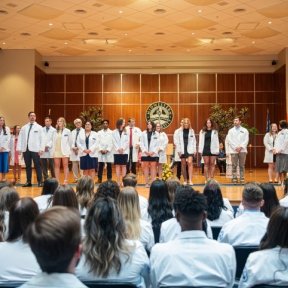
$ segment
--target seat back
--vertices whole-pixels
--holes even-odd
[[[246,263],[246,261],[250,253],[257,251],[260,248],[257,246],[235,246],[232,248],[234,248],[236,256],[236,260],[237,264],[236,269],[236,279],[240,279],[243,270]]]
[[[276,288],[287,287],[287,285],[282,286],[276,285],[261,284],[257,285],[256,285],[250,288]]]
[[[113,282],[114,283],[108,282],[90,281],[82,281],[83,284],[90,288],[98,288],[102,287],[109,288],[137,288],[137,286],[133,284],[129,283]]]
[[[0,288],[13,288],[18,287],[24,284],[26,282],[14,281],[8,281],[5,283],[0,283]]]
[[[218,238],[219,233],[220,233],[222,226],[214,226],[216,227],[211,226],[213,237],[214,240],[217,240]]]

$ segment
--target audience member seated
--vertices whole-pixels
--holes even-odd
[[[284,180],[284,198],[283,198],[279,201],[280,205],[284,207],[288,207],[288,178]]]
[[[126,230],[126,238],[133,240],[139,240],[147,251],[150,251],[154,243],[154,236],[152,228],[151,223],[147,221],[141,219],[139,201],[138,194],[134,187],[127,186],[121,190],[118,196],[117,202],[121,212],[124,219]]]
[[[77,181],[76,190],[76,196],[78,200],[80,213],[81,218],[85,218],[87,211],[88,206],[92,199],[94,195],[94,183],[93,179],[89,176],[83,176]]]
[[[116,200],[120,192],[120,190],[119,186],[117,182],[112,180],[107,180],[99,185],[95,194],[92,201],[96,201],[99,197],[110,197]]]
[[[30,288],[34,287],[41,288],[50,288],[54,287],[69,288],[85,288],[86,286],[78,280],[74,274],[75,272],[75,268],[79,260],[81,253],[80,238],[80,219],[79,212],[74,209],[70,209],[65,207],[53,207],[41,214],[31,226],[28,231],[27,238],[30,246],[41,268],[42,272],[32,278],[20,287],[23,288]]]
[[[220,186],[214,179],[208,181],[204,188],[203,192],[207,199],[208,210],[207,211],[207,221],[210,225],[211,226],[216,227],[220,227],[231,220],[234,219],[233,213],[225,206],[222,195]]]
[[[59,185],[55,192],[54,193],[52,204],[52,207],[57,206],[64,206],[70,208],[74,208],[78,210],[79,210],[79,206],[77,198],[75,193],[72,187],[68,185],[64,184],[66,185]]]
[[[44,212],[46,210],[51,207],[54,193],[57,188],[58,188],[59,184],[56,178],[49,178],[44,181],[41,195],[39,196],[34,198],[34,200],[37,204],[39,208],[40,213]]]
[[[278,199],[274,185],[269,183],[263,183],[259,185],[263,192],[263,197],[264,203],[260,210],[264,213],[266,217],[270,218],[270,217],[274,211],[274,210],[278,208],[280,204]]]
[[[83,253],[79,264],[76,270],[76,274],[82,281],[119,282],[135,284],[139,287],[145,287],[145,283],[149,284],[149,260],[146,252],[142,244],[138,241],[125,239],[125,225],[120,211],[115,200],[109,197],[103,197],[96,200],[91,206],[88,211],[85,222],[85,232],[86,236],[83,243]]]
[[[170,199],[171,205],[173,205],[176,190],[181,184],[180,180],[175,176],[168,178],[166,181],[167,186],[168,190],[169,197]]]
[[[7,240],[9,225],[8,226],[9,221],[9,211],[14,204],[20,199],[18,194],[14,187],[5,186],[4,187],[0,189],[0,242]]]
[[[174,206],[177,220],[181,227],[181,233],[175,240],[165,243],[156,244],[152,249],[150,257],[151,269],[151,279],[152,287],[167,286],[194,286],[233,287],[234,280],[236,269],[236,263],[235,254],[232,246],[212,240],[208,239],[202,229],[202,225],[203,221],[206,217],[207,203],[204,195],[186,186],[178,188],[175,195]]]
[[[170,200],[167,186],[165,182],[161,180],[154,180],[150,187],[150,191],[148,201],[148,221],[151,222],[154,235],[155,243],[159,243],[160,230],[162,222],[167,220],[173,218],[172,206]]]
[[[141,218],[147,220],[148,218],[148,210],[147,212],[148,206],[148,200],[144,197],[142,195],[138,194],[141,213]],[[129,173],[124,176],[122,180],[124,188],[125,187],[130,186],[136,188],[137,184],[137,177],[136,175],[132,173]]]
[[[9,231],[7,241],[0,243],[0,283],[4,283],[10,281],[16,281],[25,282],[38,273],[40,269],[35,257],[27,243],[27,238],[25,233],[30,224],[34,222],[39,213],[38,207],[35,201],[31,198],[26,197],[21,199],[14,203],[10,210],[9,225]]]
[[[260,245],[260,251],[255,252],[250,254],[248,258],[239,283],[239,288],[245,288],[252,287],[255,285],[262,284],[275,285],[281,287],[288,287],[288,208],[280,207],[273,212],[268,225],[266,234]]]
[[[263,192],[261,188],[257,184],[253,183],[246,183],[244,187],[242,194],[242,202],[244,209],[243,213],[238,217],[226,223],[222,228],[218,237],[218,241],[221,242],[228,243],[234,246],[258,246],[262,238],[266,231],[267,225],[269,220],[264,213],[259,210],[264,203],[263,198]]]

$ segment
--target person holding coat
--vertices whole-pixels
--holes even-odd
[[[198,152],[202,155],[204,162],[204,167],[205,183],[207,183],[208,179],[213,178],[214,178],[214,175],[216,158],[219,153],[219,141],[218,132],[216,129],[214,122],[210,119],[208,118],[205,123],[203,128],[202,129],[199,133],[199,145]]]
[[[9,160],[8,162],[10,147],[10,140],[11,136],[9,127],[5,126],[5,118],[0,116],[0,172],[1,178],[0,176],[0,181],[6,181],[6,174],[8,173],[9,169]]]

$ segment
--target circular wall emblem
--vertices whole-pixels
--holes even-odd
[[[146,112],[146,121],[150,121],[148,120],[155,122],[155,123],[160,122],[161,125],[163,129],[167,128],[172,122],[173,118],[173,111],[171,107],[167,104],[163,102],[153,102],[148,108]]]

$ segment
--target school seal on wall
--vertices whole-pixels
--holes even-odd
[[[151,121],[155,123],[160,122],[161,125],[164,130],[166,128],[172,123],[173,119],[173,111],[171,107],[167,104],[163,102],[153,102],[148,108],[146,112],[146,121]]]

